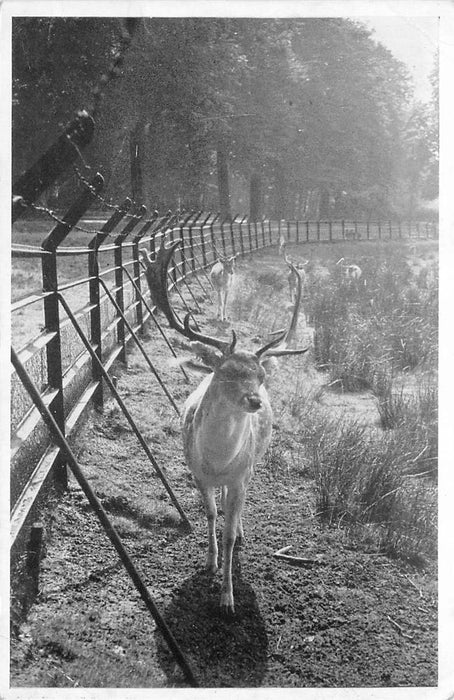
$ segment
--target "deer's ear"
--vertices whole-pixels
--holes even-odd
[[[213,373],[214,369],[210,367],[187,356],[181,356],[183,357],[174,358],[170,359],[168,364],[172,367],[183,367],[183,368],[195,371],[198,374],[204,375]]]
[[[266,355],[260,362],[261,366],[265,369],[267,375],[270,376],[278,369],[278,360],[273,356],[267,357]]]
[[[222,356],[217,353],[213,348],[204,344],[199,341],[192,341],[189,345],[191,351],[196,357],[201,359],[204,364],[213,369],[215,369],[219,366],[222,361]]]

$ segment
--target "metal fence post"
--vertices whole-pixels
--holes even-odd
[[[226,219],[223,219],[221,222],[220,227],[221,235],[221,239],[223,251],[224,258],[226,255],[226,246],[225,242],[224,225]]]
[[[244,216],[240,219],[239,224],[239,233],[240,243],[241,255],[244,256],[245,251],[244,247],[243,232],[242,225],[245,218]]]
[[[249,252],[252,251],[252,238],[251,227],[251,223],[248,218],[247,224],[248,230]]]
[[[197,267],[196,264],[196,255],[193,237],[193,229],[196,223],[199,219],[203,213],[203,210],[200,210],[195,217],[191,224],[189,228],[189,240],[191,255],[191,270],[193,273],[196,272]]]
[[[210,211],[200,226],[200,242],[202,254],[202,260],[203,268],[207,268],[207,258],[205,238],[205,232],[204,228],[206,225],[211,215]]]
[[[216,246],[215,242],[214,225],[215,221],[219,218],[219,211],[214,218],[212,220],[210,224],[210,233],[212,249],[213,257],[212,263],[216,260]]]
[[[98,256],[98,250],[103,241],[105,240],[125,215],[132,205],[131,199],[127,198],[89,243],[90,252],[88,256],[89,289],[90,313],[90,330],[91,342],[97,357],[102,361],[102,328]],[[94,381],[98,382],[98,387],[93,396],[93,401],[96,408],[101,411],[103,404],[103,390],[102,375],[99,370],[99,366],[96,361],[92,361],[92,377]]]
[[[185,234],[184,229],[188,223],[188,236],[192,257],[193,255],[192,226],[198,215],[196,215],[193,221],[189,223],[194,216],[196,210],[191,210],[183,219],[179,227],[179,236],[181,243],[179,250],[182,275],[184,277],[186,273],[186,248]],[[174,256],[174,266],[170,271],[172,282],[176,284],[177,278],[177,264],[176,253]],[[170,242],[173,243],[175,238],[173,229],[169,233]]]
[[[133,238],[132,257],[133,255],[133,270],[132,277],[134,281],[134,301],[136,309],[136,319],[139,330],[139,334],[143,335],[144,331],[144,318],[142,304],[141,281],[141,269],[139,253],[139,247],[140,241],[147,233],[157,218],[157,212],[153,212],[152,218],[145,222],[139,232]]]
[[[58,390],[49,405],[49,409],[62,433],[65,434],[65,417],[63,387],[63,373],[62,352],[58,292],[57,250],[59,246],[77,223],[101,190],[105,181],[98,173],[91,182],[64,216],[62,220],[48,235],[42,243],[41,248],[52,255],[42,255],[42,275],[44,292],[51,292],[44,299],[44,323],[48,331],[56,334],[46,345],[47,373],[48,387]],[[59,460],[56,466],[56,477],[64,488],[67,484],[67,478],[66,469],[63,462]]]
[[[232,256],[236,255],[235,244],[234,236],[233,223],[236,218],[236,214],[233,219],[231,218],[229,223],[230,231],[231,246],[232,250],[231,252]]]
[[[123,252],[122,245],[127,236],[128,236],[146,212],[146,207],[142,204],[134,215],[133,215],[128,223],[114,241],[115,287],[115,297],[117,305],[123,314],[125,309],[124,298]],[[121,314],[117,314],[117,342],[122,346],[122,350],[119,356],[119,360],[124,363],[127,363],[126,346],[125,325]]]

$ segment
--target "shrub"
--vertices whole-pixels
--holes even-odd
[[[333,273],[329,279],[316,279],[309,287],[308,312],[314,327],[314,349],[316,365],[320,369],[330,371],[331,383],[337,383],[343,390],[353,391],[367,387],[373,388],[379,374],[388,374],[396,370],[407,370],[437,362],[437,341],[438,277],[435,263],[430,263],[415,271],[406,262],[402,251],[396,247],[396,255],[387,260],[360,260],[367,286],[359,289],[343,285],[339,275]]]
[[[377,542],[382,549],[403,557],[432,556],[436,549],[436,501],[432,482],[417,475],[423,472],[423,459],[436,460],[436,436],[426,424],[427,413],[420,410],[407,417],[398,430],[383,432],[357,423],[333,421],[318,409],[312,414],[308,414],[306,422],[298,437],[306,452],[309,471],[315,480],[317,512],[322,521],[328,524],[342,524],[354,533],[358,533],[358,526],[374,528]],[[426,420],[421,423],[422,414]]]

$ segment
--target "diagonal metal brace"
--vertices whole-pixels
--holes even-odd
[[[142,291],[138,286],[134,280],[132,276],[125,266],[123,270],[126,274],[130,282],[137,293],[141,301],[144,305],[155,325],[165,342],[174,357],[177,358],[177,354],[174,349],[170,342],[161,325],[158,321],[152,309],[148,303]],[[189,384],[189,378],[186,372],[185,373],[184,367],[180,365],[181,372]]]
[[[124,323],[140,351],[159,383],[165,394],[169,400],[177,415],[180,415],[180,411],[173,398],[150,359],[145,351],[141,342],[128,321],[124,313],[108,288],[104,280],[99,279],[100,286],[102,286],[111,302]],[[63,301],[62,297],[59,298]]]
[[[193,687],[199,686],[186,659],[173,634],[161,614],[149,592],[147,587],[125,548],[119,536],[102,505],[80,467],[66,439],[60,430],[52,415],[44,404],[40,395],[20,361],[13,348],[11,348],[11,361],[19,377],[52,434],[56,443],[59,447],[73,474],[86,496],[103,528],[117,552],[127,572],[168,645],[175,659],[181,668],[188,683]]]
[[[192,529],[189,521],[166,478],[149,448],[141,433],[114,385],[109,375],[86,336],[64,298],[59,293],[59,300],[65,310],[82,342],[93,360],[97,363],[99,370],[109,389],[116,400],[148,458],[154,468],[170,497],[172,502],[177,509],[185,525],[188,529]]]

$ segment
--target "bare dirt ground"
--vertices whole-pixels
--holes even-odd
[[[274,439],[264,463],[258,466],[248,491],[244,517],[246,543],[234,556],[235,617],[225,620],[219,612],[220,574],[210,575],[203,570],[206,544],[206,526],[200,497],[184,464],[177,416],[137,350],[130,354],[128,370],[117,371],[119,390],[194,527],[188,534],[128,424],[113,403],[108,402],[103,416],[92,415],[76,445],[78,458],[114,524],[202,687],[421,687],[437,685],[437,589],[435,561],[421,566],[391,559],[378,552],[364,536],[356,540],[341,528],[321,525],[315,514],[314,484],[309,477],[307,459],[295,437],[297,426],[289,411],[298,384],[319,391],[319,400],[327,409],[376,426],[378,416],[373,397],[368,394],[340,395],[324,391],[324,376],[316,373],[310,353],[297,359],[284,359],[268,388],[275,414]],[[36,602],[12,639],[11,682],[12,687],[186,687],[183,677],[75,481],[52,516]],[[232,309],[232,322],[239,334],[239,345],[254,346],[261,306],[245,315],[239,295],[259,273],[284,269],[271,250],[239,263],[237,290]],[[195,383],[188,385],[177,368],[169,366],[167,349],[151,330],[145,346],[180,406]],[[313,560],[307,567],[296,567],[272,557],[275,551],[291,544],[293,553]],[[207,303],[197,318],[208,333],[228,331],[215,320],[215,308]],[[286,289],[282,286],[280,307],[273,309],[276,320],[282,319]],[[193,281],[192,290],[202,299],[202,289]],[[258,304],[266,303],[268,291],[264,289]],[[217,524],[221,537],[222,515]]]

